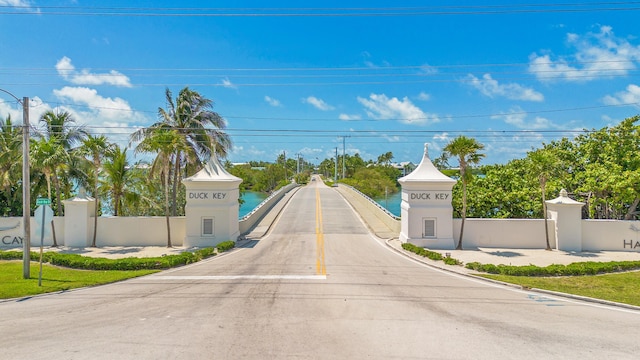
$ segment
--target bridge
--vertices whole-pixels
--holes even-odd
[[[640,314],[636,311],[541,295],[433,269],[389,249],[380,238],[372,235],[369,228],[340,193],[316,180],[295,191],[281,208],[271,214],[273,222],[259,240],[248,237],[239,249],[196,264],[110,285],[4,302],[0,303],[0,343],[6,359],[47,358],[95,359],[100,358],[137,359],[178,358],[201,359],[280,359],[285,358],[308,359],[409,359],[525,359],[558,358],[599,359],[603,358],[636,359],[640,346],[633,336],[637,333]]]

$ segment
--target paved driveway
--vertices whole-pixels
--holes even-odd
[[[560,359],[636,359],[640,351],[636,336],[640,327],[640,312],[548,297],[503,287],[432,269],[398,254],[372,237],[344,200],[333,190],[316,181],[296,192],[269,235],[245,248],[193,265],[145,277],[106,286],[0,303],[0,357],[8,359],[176,359],[281,359],[285,358],[350,359],[370,358],[375,359]]]

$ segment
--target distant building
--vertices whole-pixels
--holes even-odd
[[[416,167],[417,166],[413,163],[409,161],[409,162],[392,163],[391,166],[401,171],[401,176],[405,176],[412,172]]]

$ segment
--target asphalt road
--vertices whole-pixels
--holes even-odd
[[[439,271],[415,262],[395,252],[369,234],[362,222],[335,190],[313,181],[294,195],[268,236],[250,246],[194,265],[111,285],[0,303],[0,359],[300,359],[589,359],[637,359],[640,353],[640,312],[543,296]]]

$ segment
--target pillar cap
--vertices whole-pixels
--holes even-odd
[[[440,183],[455,184],[456,180],[452,179],[441,172],[434,166],[429,157],[428,150],[428,144],[425,142],[424,148],[424,152],[422,160],[418,166],[409,174],[403,177],[398,180],[400,184],[408,182],[413,183],[418,183],[422,182],[427,183]]]
[[[78,194],[73,198],[67,200],[63,200],[63,203],[72,202],[89,202],[96,201],[94,200],[96,199],[91,197],[86,194],[86,190],[82,187],[80,187],[78,191]]]
[[[228,182],[232,183],[237,182],[238,184],[242,182],[242,179],[230,174],[224,168],[219,162],[216,155],[212,154],[210,158],[202,169],[195,174],[190,177],[183,179],[183,183],[192,182]]]
[[[562,189],[558,197],[552,200],[550,200],[546,201],[547,204],[552,205],[577,205],[581,206],[585,205],[585,203],[579,202],[572,199],[568,197],[568,192],[564,189]]]

